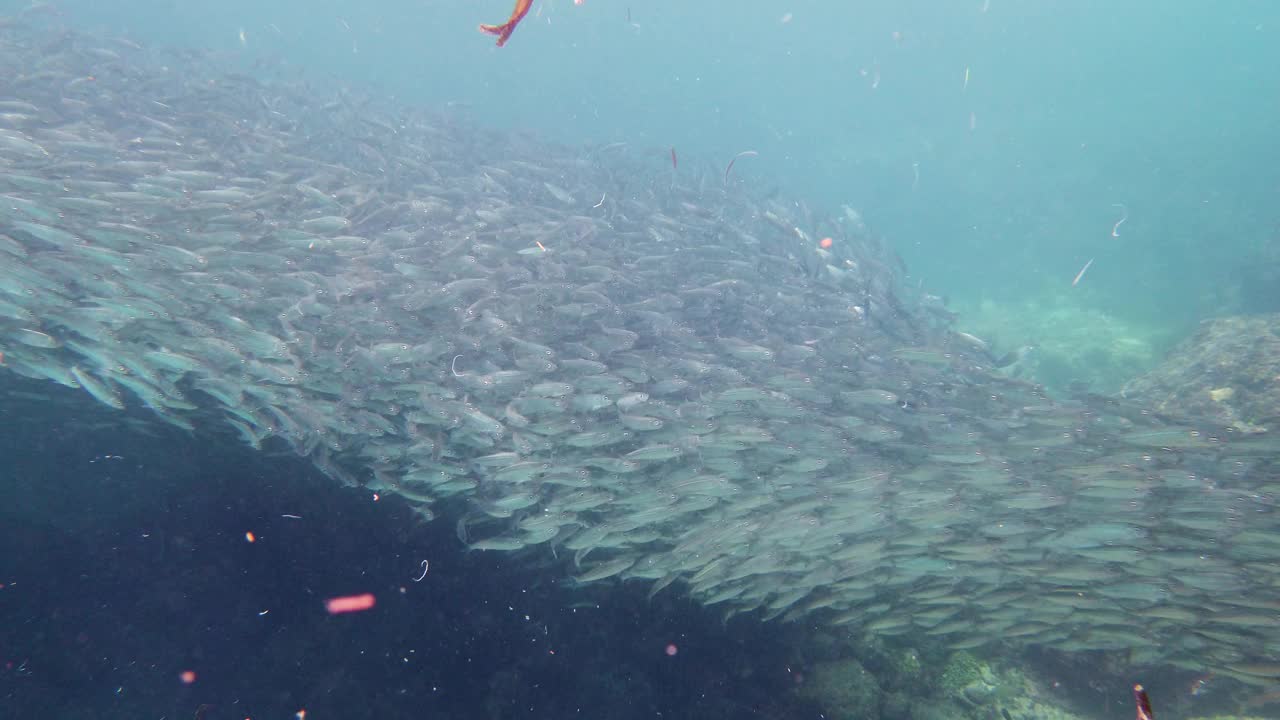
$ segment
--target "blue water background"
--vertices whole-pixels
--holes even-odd
[[[684,171],[718,177],[733,154],[750,148],[761,154],[738,162],[734,176],[780,190],[822,212],[850,204],[895,245],[924,289],[963,304],[1051,296],[1130,321],[1185,330],[1204,317],[1250,309],[1229,288],[1279,232],[1272,203],[1279,179],[1273,130],[1280,97],[1273,89],[1280,64],[1280,5],[1258,0],[1227,3],[979,0],[883,2],[790,2],[539,0],[504,49],[476,30],[478,22],[501,23],[512,9],[509,1],[183,2],[73,0],[57,4],[70,24],[126,34],[149,42],[214,49],[232,61],[275,57],[298,67],[312,83],[349,84],[391,94],[406,102],[444,105],[472,113],[478,124],[529,131],[573,145],[625,141],[662,167],[674,146]],[[1091,257],[1095,261],[1077,288],[1070,281]],[[1130,217],[1113,234],[1125,204]]]

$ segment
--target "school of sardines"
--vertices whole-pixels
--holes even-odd
[[[1280,678],[1280,568],[1275,441],[1151,415],[1138,402],[1090,396],[1055,401],[1032,384],[1001,375],[979,341],[956,331],[946,313],[900,288],[901,267],[849,209],[828,220],[687,161],[677,168],[615,145],[572,151],[296,78],[263,65],[249,78],[206,56],[7,20],[0,38],[0,376],[59,383],[114,409],[145,408],[159,420],[200,433],[235,432],[253,447],[289,447],[341,482],[404,497],[428,517],[446,500],[461,535],[476,550],[556,554],[579,583],[614,579],[687,594],[732,616],[820,622],[877,635],[919,635],[955,649],[997,643],[1125,653],[1134,665],[1170,663],[1265,685]]]

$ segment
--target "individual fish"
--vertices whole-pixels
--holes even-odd
[[[615,576],[632,567],[636,561],[634,557],[622,557],[599,564],[574,577],[575,582],[586,583],[601,580]]]

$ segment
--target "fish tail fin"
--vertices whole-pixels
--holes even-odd
[[[485,33],[498,36],[497,45],[500,47],[504,45],[511,35],[514,28],[514,24],[509,22],[498,25],[493,25],[483,24],[479,25],[479,30]]]

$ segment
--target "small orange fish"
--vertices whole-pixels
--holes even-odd
[[[480,24],[479,29],[483,32],[498,36],[497,46],[501,47],[505,45],[515,28],[523,19],[528,12],[532,4],[532,0],[516,0],[515,6],[509,20],[499,25]]]

